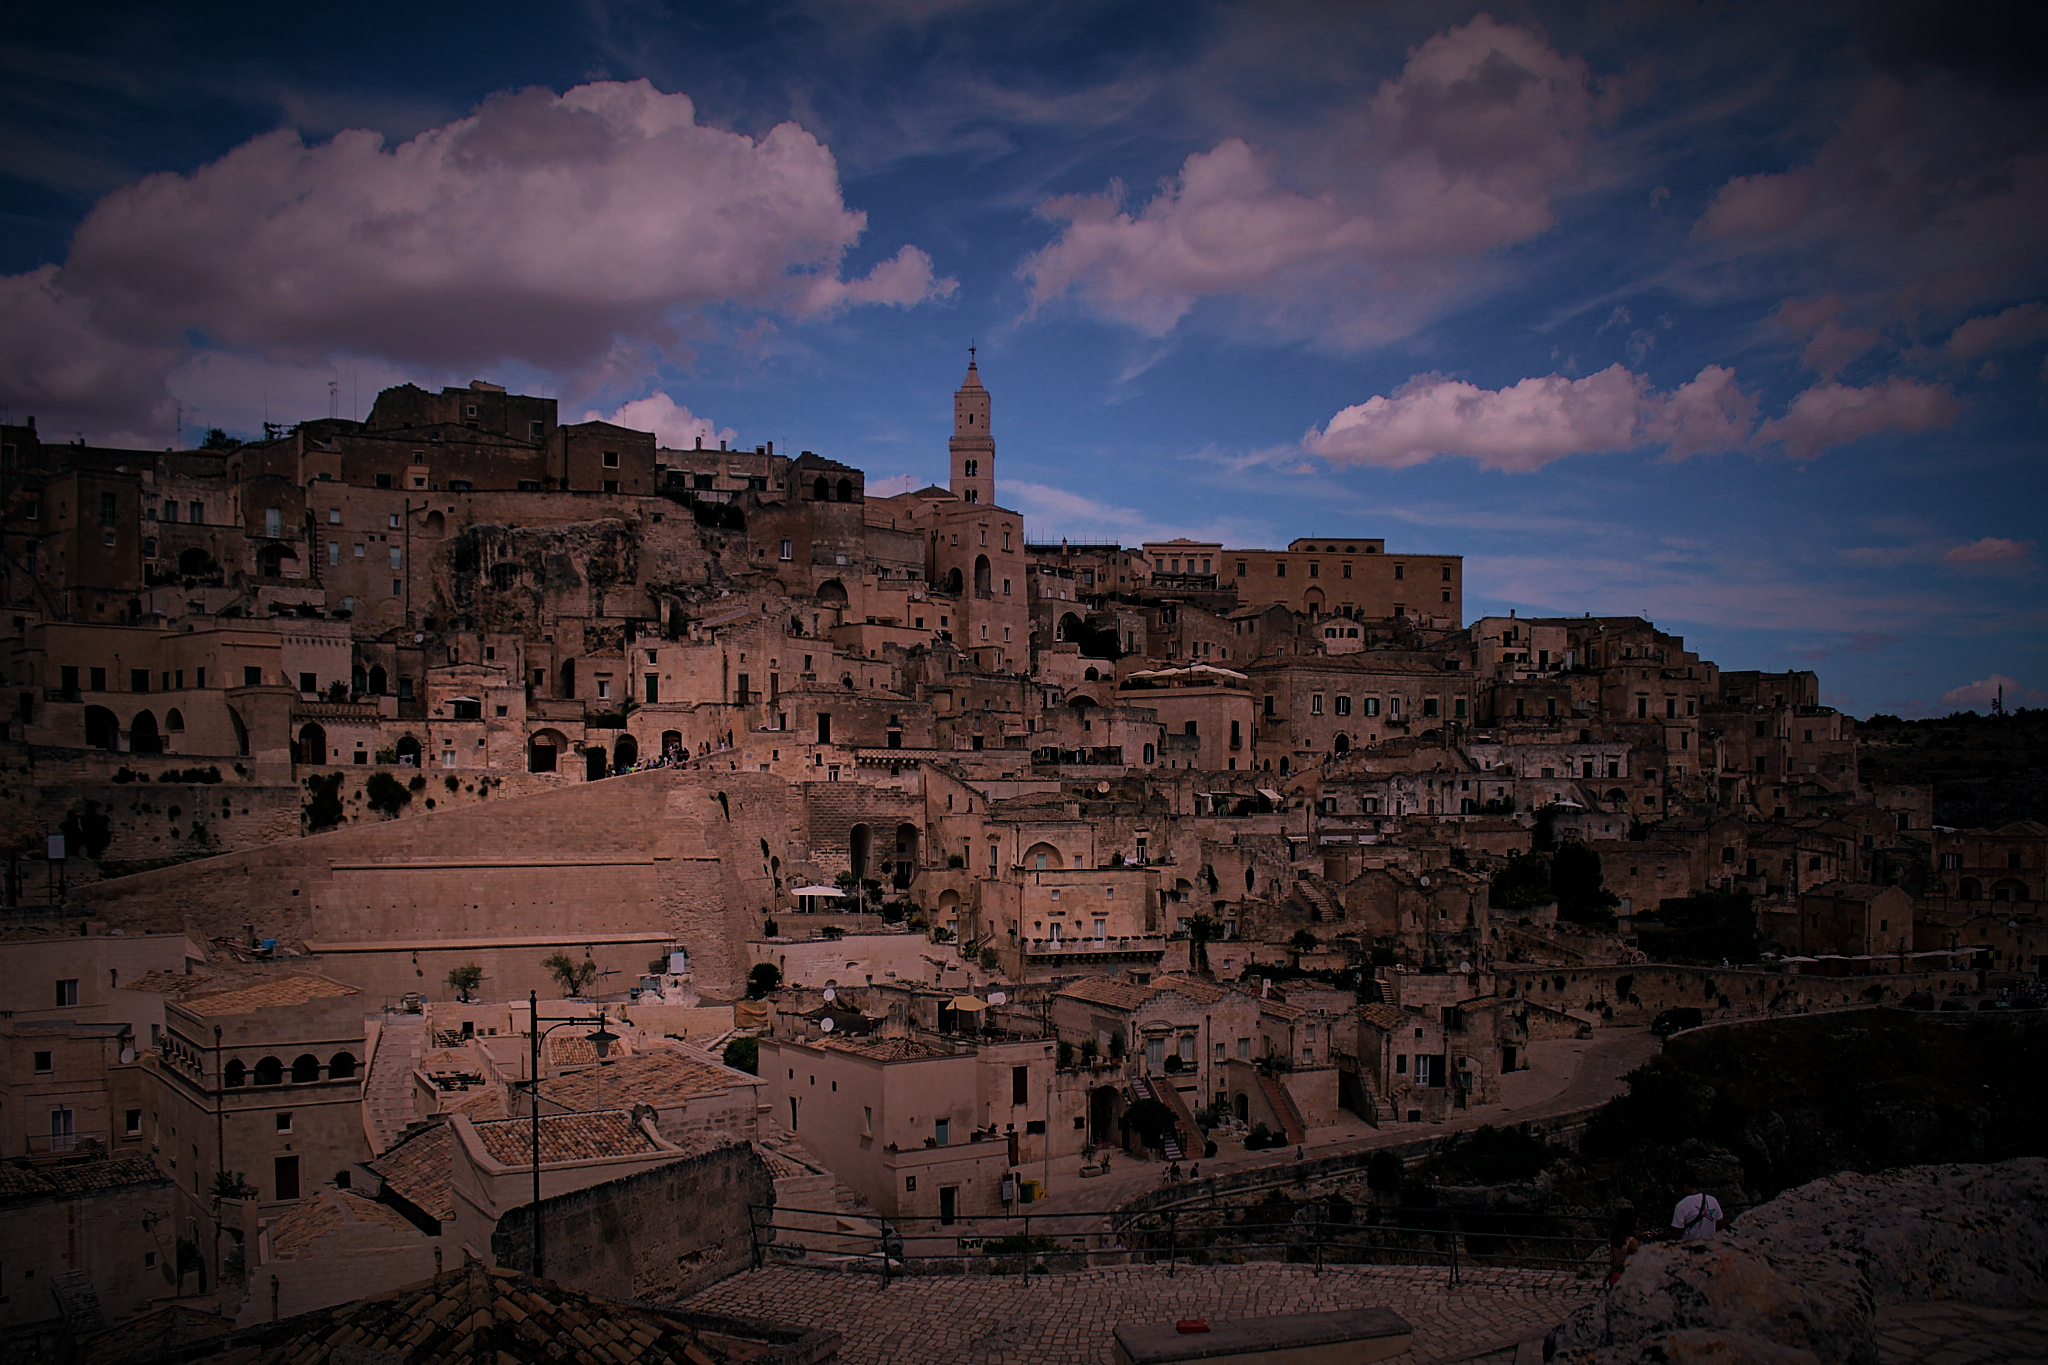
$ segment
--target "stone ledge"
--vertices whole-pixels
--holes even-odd
[[[1181,1332],[1176,1322],[1127,1325],[1115,1328],[1117,1365],[1172,1365],[1176,1362],[1206,1361],[1213,1365],[1362,1365],[1408,1351],[1414,1329],[1402,1316],[1385,1308],[1364,1308],[1252,1318],[1211,1324],[1208,1331]]]

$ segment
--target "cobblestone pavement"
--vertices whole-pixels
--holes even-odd
[[[1448,1288],[1442,1267],[1328,1267],[1251,1265],[1224,1267],[1120,1267],[1046,1276],[911,1277],[881,1288],[877,1277],[775,1267],[735,1276],[685,1302],[685,1308],[832,1330],[844,1339],[840,1360],[853,1365],[1092,1365],[1113,1360],[1113,1329],[1120,1324],[1194,1317],[1218,1320],[1359,1306],[1383,1306],[1398,1312],[1416,1328],[1412,1350],[1393,1359],[1404,1365],[1460,1360],[1536,1338],[1598,1291],[1598,1282],[1563,1273],[1490,1268],[1467,1273],[1458,1288]]]
[[[2021,1311],[1975,1307],[1952,1303],[1933,1303],[1879,1309],[1877,1320],[1881,1365],[2041,1365],[2048,1360],[2048,1310]]]

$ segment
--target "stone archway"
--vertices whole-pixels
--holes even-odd
[[[151,711],[145,709],[136,713],[131,719],[129,731],[129,751],[138,754],[157,754],[162,752],[162,741],[156,718]]]
[[[328,762],[328,741],[323,727],[315,723],[309,723],[301,729],[295,749],[295,761],[300,764],[319,765]]]

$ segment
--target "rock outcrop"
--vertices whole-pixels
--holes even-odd
[[[1947,1300],[1987,1307],[2030,1308],[2048,1305],[2048,1160],[2029,1158],[1990,1165],[1933,1165],[1831,1177],[1810,1183],[1748,1213],[1735,1227],[1702,1242],[1645,1247],[1605,1299],[1586,1306],[1552,1332],[1545,1353],[1559,1365],[1636,1365],[1640,1362],[1782,1362],[1786,1365],[1877,1365],[1876,1310],[1894,1305]]]

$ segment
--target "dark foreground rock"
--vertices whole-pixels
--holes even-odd
[[[1637,1255],[1610,1294],[1576,1313],[1551,1333],[1545,1353],[1561,1365],[1717,1365],[1750,1362],[1790,1365],[1878,1365],[1876,1311],[1886,1306],[1941,1301],[2010,1309],[2048,1307],[2048,1160],[2029,1158],[1990,1165],[1931,1165],[1816,1180],[1750,1212],[1737,1226],[1701,1243],[1649,1246]]]

